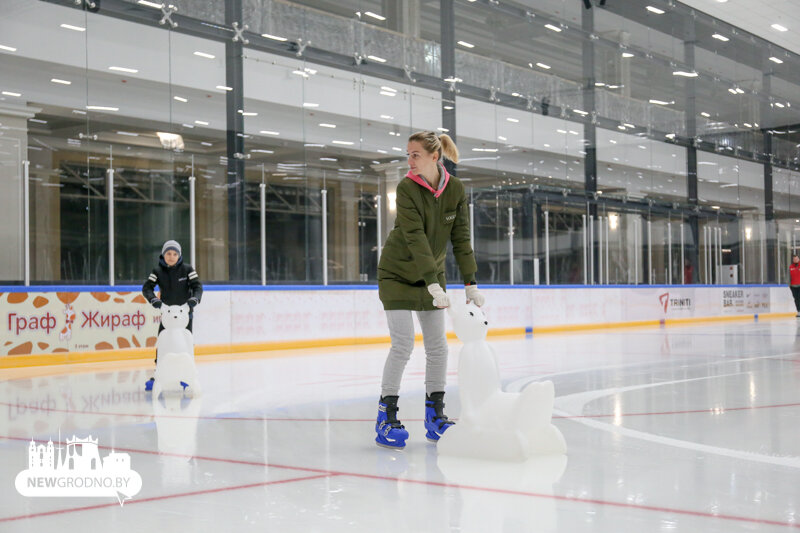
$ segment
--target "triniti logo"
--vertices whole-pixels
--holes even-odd
[[[670,298],[670,293],[664,293],[659,296],[659,300],[666,314],[670,306],[675,311],[683,310],[687,311],[692,309],[692,299],[688,297],[680,297]]]
[[[17,475],[15,482],[16,489],[21,495],[29,497],[116,497],[121,506],[139,492],[142,486],[141,476],[130,468],[130,455],[113,451],[101,459],[99,454],[98,439],[92,439],[91,435],[86,438],[79,438],[74,435],[71,439],[67,438],[67,447],[55,446],[51,439],[46,445],[31,441],[28,447],[28,468]]]

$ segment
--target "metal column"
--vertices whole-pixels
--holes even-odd
[[[470,241],[471,247],[473,251],[473,256],[475,252],[474,231],[474,204],[470,201],[469,208],[470,230]]]
[[[30,265],[31,261],[30,256],[30,188],[29,171],[30,161],[22,160],[23,178],[23,226],[24,254],[23,258],[24,280],[24,286],[30,286]]]
[[[672,243],[671,226],[671,222],[668,222],[667,227],[668,232],[667,239],[667,253],[668,273],[668,277],[667,284],[673,284],[672,254]]]
[[[603,228],[605,224],[603,221],[604,217],[597,217],[597,260],[599,267],[598,271],[599,282],[601,286],[603,283]]]
[[[648,270],[647,275],[648,284],[653,285],[653,275],[652,252],[652,221],[648,219],[647,222],[647,253],[648,257],[647,266]]]
[[[509,206],[508,211],[508,218],[509,216],[508,225],[509,251],[509,274],[510,284],[514,286],[514,237],[513,214],[513,208]]]
[[[545,284],[548,285],[550,284],[550,270],[549,247],[549,211],[544,211],[545,238]]]
[[[192,266],[196,267],[196,179],[194,175],[194,171],[193,169],[194,165],[192,162],[192,174],[189,179],[190,197],[190,261]]]
[[[108,243],[109,285],[113,287],[115,284],[115,264],[114,260],[115,244],[114,213],[114,169],[110,167],[107,171],[107,189],[108,211]],[[113,165],[113,157],[112,162]]]
[[[583,261],[584,285],[588,285],[588,275],[587,252],[587,216],[582,214],[583,224]]]
[[[589,225],[588,238],[589,267],[590,284],[593,285],[595,284],[595,280],[594,265],[595,260],[594,245],[594,215],[590,214],[588,218]]]
[[[680,223],[680,247],[681,251],[680,256],[681,257],[679,269],[680,273],[681,285],[685,284],[685,251],[684,228],[684,223]]]
[[[328,253],[327,242],[328,238],[327,233],[327,189],[321,189],[322,215],[322,259],[323,285],[328,285]],[[378,257],[380,257],[380,247],[378,250]]]
[[[262,182],[259,186],[260,192],[260,235],[261,245],[260,249],[261,269],[261,284],[266,286],[266,183]],[[324,212],[325,209],[323,204],[323,236],[324,234],[325,223]],[[325,271],[325,261],[323,264],[323,271]],[[324,204],[325,197],[324,193],[322,199]],[[263,172],[263,164],[262,166],[262,174]]]
[[[382,225],[381,221],[382,215],[382,199],[381,195],[376,195],[375,200],[376,198],[377,224],[377,258],[379,263],[381,255],[382,247]]]

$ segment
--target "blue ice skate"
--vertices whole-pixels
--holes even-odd
[[[405,447],[405,442],[408,438],[408,433],[403,426],[397,419],[397,406],[398,396],[385,396],[380,399],[379,404],[379,411],[375,428],[377,435],[375,441],[380,446],[395,449],[401,449]]]
[[[435,392],[426,396],[425,420],[424,424],[427,431],[426,438],[433,443],[437,442],[447,429],[455,423],[448,420],[448,416],[444,415],[443,410],[445,405],[443,401],[444,392]]]
[[[145,391],[147,392],[151,392],[153,388],[154,382],[155,381],[154,378],[150,378],[145,384]]]

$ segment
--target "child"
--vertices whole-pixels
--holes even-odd
[[[190,265],[183,263],[180,244],[172,239],[163,244],[158,266],[151,273],[142,288],[142,293],[151,305],[157,309],[164,305],[179,305],[188,304],[190,308],[189,321],[187,329],[192,332],[192,320],[194,307],[198,305],[201,299],[203,290],[202,285],[194,268]],[[152,390],[154,378],[150,378],[145,387],[146,392]],[[154,289],[157,284],[160,290],[160,298],[155,294]],[[160,324],[158,332],[160,333],[164,328]]]

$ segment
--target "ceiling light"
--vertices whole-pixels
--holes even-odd
[[[125,67],[112,66],[108,68],[110,69],[109,70],[127,73],[138,73],[138,71],[139,70]]]
[[[71,85],[72,83],[71,81],[59,79],[57,78],[53,78],[50,80],[53,84],[54,83],[65,85]]]
[[[779,24],[776,23],[771,25],[772,28],[778,31],[785,32],[789,29]]]
[[[386,59],[378,56],[372,55],[368,55],[367,58],[380,63],[386,63],[387,61]]]
[[[595,82],[595,86],[598,87],[604,87],[606,84],[602,82]]]
[[[336,158],[324,157],[319,158],[320,161],[330,161],[334,162],[339,160]]]
[[[588,115],[588,112],[578,109],[573,109],[573,112],[582,116],[584,116]]]
[[[33,118],[29,118],[31,119],[27,119],[31,122],[39,123],[43,124],[47,124],[47,121],[39,119]]]
[[[608,141],[612,144],[617,144],[617,141],[612,139],[611,139]]]
[[[257,116],[258,116],[258,113],[256,112],[246,112],[242,110],[239,110],[239,113],[246,117]]]
[[[62,28],[80,32],[85,32],[86,28],[78,26],[76,26],[68,24],[61,24],[60,27]]]
[[[715,34],[712,35],[713,38],[724,42],[728,42],[730,39],[720,34],[715,33]]]
[[[227,91],[231,91],[234,89],[232,88],[227,86],[219,85],[215,87],[217,88],[216,89]]]
[[[270,39],[281,42],[285,42],[289,39],[282,37],[274,35],[263,33],[265,34],[261,34],[262,37]]]
[[[649,102],[649,103],[659,105],[669,105],[672,103],[670,102],[654,99],[650,99]]]
[[[634,57],[634,54],[629,52],[623,52],[622,55],[623,58],[629,58]]]
[[[261,129],[260,134],[276,136],[281,134],[280,133],[276,131],[262,130]]]
[[[386,91],[393,92],[397,92],[397,90],[391,87],[387,86],[381,86],[381,90]]]
[[[182,123],[181,126],[190,129],[194,129],[195,127],[194,125],[185,123]]]
[[[138,3],[139,4],[158,9],[162,9],[163,5],[164,4],[152,2],[147,0],[139,0]]]
[[[450,83],[455,83],[462,82],[464,81],[460,78],[456,77],[449,77],[444,79],[443,81]]]
[[[698,72],[693,71],[689,72],[690,71],[682,71],[678,70],[673,72],[673,76],[678,76],[694,78],[699,76]]]
[[[782,64],[783,62],[784,61],[778,58],[773,56],[769,58],[769,60],[777,64]]]
[[[259,153],[274,154],[274,151],[272,150],[258,149],[254,149],[250,151],[253,153]]]
[[[174,96],[173,99],[180,102],[187,103],[188,101],[189,100],[185,98],[180,96]]]
[[[209,59],[215,59],[215,56],[211,54],[199,51],[195,51],[193,55]]]
[[[319,107],[320,104],[317,103],[305,102],[303,103],[303,107],[308,108],[315,108]]]
[[[385,21],[386,17],[377,14],[369,11],[363,13],[365,15],[380,21]]]
[[[436,129],[444,133],[448,133],[450,130],[446,128],[440,127]]]
[[[711,115],[709,113],[705,112],[701,112],[701,115],[707,118],[710,118]]]
[[[396,96],[397,92],[381,91],[380,92],[379,94],[386,96],[390,96],[391,97]]]
[[[782,104],[783,103],[778,102],[777,101],[774,105],[777,107],[782,108],[786,107]]]
[[[507,117],[506,121],[514,123],[519,123],[519,119],[511,117]]]
[[[503,141],[507,141],[507,138],[503,136],[498,136],[498,140]]]
[[[336,125],[334,124],[324,123],[320,123],[319,125],[320,127],[331,128],[336,128]]]
[[[195,120],[194,123],[198,125],[207,126],[209,125],[209,123],[205,121],[197,120]]]
[[[547,70],[551,69],[551,66],[548,65],[540,62],[537,62],[536,65],[537,66],[543,69]]]
[[[660,15],[665,13],[665,11],[655,7],[651,6],[647,6],[646,8],[649,12]]]
[[[453,110],[454,108],[455,107],[448,105],[443,106],[443,109],[446,110]]]
[[[721,209],[720,208],[720,206],[712,205],[711,208],[717,210]]]
[[[16,52],[17,50],[17,48],[12,47],[4,45],[0,45],[0,50],[2,50],[12,52]]]
[[[743,94],[746,92],[742,89],[737,87],[736,89],[735,87],[735,92],[738,94]]]
[[[556,129],[557,133],[564,134],[568,133],[567,132],[566,130],[560,129]]]
[[[560,32],[563,30],[559,27],[552,24],[545,24],[545,27],[551,30],[551,31]]]
[[[354,145],[354,142],[349,141],[345,141],[334,140],[333,139],[332,144],[334,144],[349,146]]]
[[[120,109],[116,107],[103,106],[87,105],[86,108],[87,110],[104,111],[117,111]]]
[[[125,136],[138,137],[139,135],[138,133],[122,131],[117,131],[116,133],[119,135]]]
[[[394,118],[393,116],[387,115],[380,115],[380,118],[388,120],[393,120]]]
[[[17,97],[21,97],[21,93],[12,92],[8,91],[2,91],[2,95]]]
[[[392,150],[401,152],[403,151],[402,148],[396,147],[392,147]]]
[[[475,47],[475,45],[465,41],[458,41],[457,44],[470,49]]]

